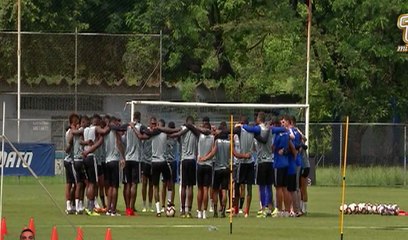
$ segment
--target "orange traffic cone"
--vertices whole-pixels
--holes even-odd
[[[58,235],[56,226],[54,226],[52,230],[51,236],[51,240],[58,240]]]
[[[6,222],[5,218],[3,217],[1,220],[1,230],[0,234],[2,238],[3,236],[8,234]]]
[[[109,227],[106,232],[105,239],[106,240],[112,240],[111,231],[111,230]]]
[[[33,217],[31,217],[29,221],[29,223],[28,227],[34,234],[35,236],[36,234],[36,233],[34,221]]]
[[[79,226],[77,229],[77,233],[76,240],[83,240],[83,232],[81,228]]]

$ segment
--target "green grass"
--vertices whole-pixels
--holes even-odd
[[[362,167],[348,166],[346,172],[346,178],[348,186],[399,186],[403,185],[406,177],[402,167],[384,167],[380,166],[366,167]],[[324,168],[318,168],[316,171],[316,184],[322,186],[338,186],[341,182],[341,178],[340,171],[339,167],[328,167]]]
[[[255,199],[253,202],[251,215],[247,219],[240,217],[233,219],[233,236],[229,235],[229,219],[214,219],[210,218],[205,220],[157,217],[150,213],[142,214],[138,217],[109,217],[67,216],[60,213],[43,189],[31,178],[24,178],[6,177],[4,183],[3,216],[7,219],[8,234],[5,239],[17,239],[21,229],[28,224],[30,217],[34,216],[37,233],[37,239],[50,239],[52,227],[56,224],[60,240],[75,239],[75,229],[70,226],[70,222],[83,228],[85,239],[104,239],[106,230],[109,226],[112,231],[112,236],[114,240],[127,239],[190,239],[194,238],[203,239],[232,239],[236,240],[245,239],[311,239],[315,240],[324,239],[340,239],[338,227],[339,220],[340,187],[309,187],[309,216],[298,218],[275,218],[259,219],[254,216],[258,205]],[[345,215],[345,224],[344,239],[404,239],[408,233],[408,217],[390,217],[374,215]],[[404,188],[362,187],[351,187],[346,189],[346,202],[398,203],[402,209],[408,209],[408,190]],[[63,180],[59,177],[41,179],[61,208],[64,208]],[[123,197],[119,196],[119,208],[123,210]],[[138,196],[137,209],[141,209],[141,200]],[[208,226],[215,226],[218,230],[212,231],[208,230]]]

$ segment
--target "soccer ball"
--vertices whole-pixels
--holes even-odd
[[[339,211],[340,209],[340,212],[344,211],[345,214],[347,214],[347,210],[348,208],[347,204],[342,205],[344,206],[340,206]]]
[[[166,209],[166,216],[169,217],[173,217],[175,216],[176,210],[174,206],[168,206]]]

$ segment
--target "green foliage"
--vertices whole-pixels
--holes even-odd
[[[244,102],[258,102],[263,95],[274,96],[286,94],[305,100],[306,57],[306,28],[308,10],[303,1],[227,0],[172,1],[152,0],[133,1],[129,0],[108,1],[94,0],[51,0],[23,0],[23,31],[73,31],[76,27],[80,30],[115,33],[120,32],[155,33],[163,32],[163,75],[165,81],[188,86],[189,91],[183,94],[183,100],[192,99],[191,82],[202,83],[211,88],[223,87],[229,100]],[[313,2],[313,11],[310,72],[311,121],[337,121],[348,114],[352,121],[388,121],[395,118],[408,119],[408,98],[405,90],[408,86],[407,56],[396,52],[397,45],[401,44],[401,32],[396,26],[396,19],[400,14],[408,12],[408,6],[404,0],[322,0]],[[125,78],[127,85],[138,85],[153,72],[152,78],[157,78],[157,73],[153,71],[157,63],[157,44],[148,39],[140,39],[129,42],[122,57],[109,59],[102,48],[98,50],[106,64],[102,72],[99,68],[85,69],[82,79],[93,83],[106,82],[110,85],[117,84],[118,79]],[[0,29],[16,29],[16,10],[15,1],[3,0],[0,9]],[[0,65],[6,74],[0,78],[13,79],[12,69],[9,60],[14,58],[11,43],[1,39],[2,47],[0,54],[5,60]],[[41,66],[38,70],[38,75],[50,75]],[[124,69],[124,74],[111,70],[109,66]],[[56,76],[67,74],[58,72],[52,74]],[[109,51],[115,48],[103,46]],[[49,73],[55,68],[49,67]]]

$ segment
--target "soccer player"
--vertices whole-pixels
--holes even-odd
[[[79,117],[76,113],[72,113],[69,117],[69,123],[70,125],[65,134],[65,138],[67,145],[65,150],[66,154],[64,160],[64,164],[66,180],[65,190],[66,206],[66,210],[65,210],[67,214],[71,214],[75,213],[73,204],[74,200],[72,197],[73,193],[75,192],[76,184],[74,172],[74,166],[73,161],[74,157],[73,148],[73,135],[71,132],[71,128],[75,129],[79,122]]]
[[[288,170],[288,184],[287,189],[290,194],[290,204],[291,208],[289,216],[294,217],[299,216],[300,209],[299,204],[300,200],[298,197],[298,181],[299,183],[298,176],[298,168],[300,172],[300,162],[297,158],[297,152],[292,155],[289,151],[288,156],[289,163]],[[288,130],[290,140],[290,144],[296,148],[296,145],[300,145],[296,142],[300,141],[300,135],[296,136],[292,122],[292,118],[287,115],[283,116],[281,121],[283,126]]]
[[[208,198],[209,188],[212,182],[213,168],[213,163],[212,159],[204,161],[197,161],[197,184],[198,188],[197,197],[198,213],[197,217],[200,219],[207,219],[206,213],[208,206]],[[198,158],[205,155],[211,151],[214,140],[214,136],[211,134],[211,126],[209,122],[203,122],[203,128],[207,129],[207,134],[203,133],[200,133],[198,143]]]
[[[143,205],[142,212],[147,212],[148,210],[146,207],[146,200],[148,196],[149,203],[149,211],[154,212],[152,207],[153,195],[153,187],[151,170],[152,152],[152,140],[145,133],[149,132],[152,129],[156,127],[157,123],[156,118],[152,117],[149,122],[149,127],[142,126],[139,133],[136,131],[138,138],[142,140],[142,160],[141,164],[142,174],[142,195]]]
[[[95,155],[95,158],[97,166],[97,183],[95,189],[96,190],[95,195],[95,207],[94,211],[98,213],[106,213],[105,190],[105,184],[104,177],[106,169],[105,154],[104,146],[103,142],[103,138],[106,133],[102,134],[101,132],[98,137],[102,138],[102,142],[100,146],[94,151]],[[101,129],[109,130],[106,128],[107,124],[102,119],[99,115],[94,115],[98,118],[97,119],[96,129]],[[96,199],[97,195],[98,196],[98,192],[101,201],[101,205],[99,205],[97,200]]]
[[[167,142],[165,156],[167,163],[171,170],[171,178],[168,182],[163,181],[162,194],[162,211],[160,212],[164,212],[165,203],[167,194],[168,194],[168,190],[172,189],[171,195],[171,199],[170,204],[168,202],[168,206],[174,206],[175,191],[175,184],[177,181],[177,167],[176,152],[178,148],[178,144],[177,140],[168,136],[167,137]],[[175,123],[173,122],[169,122],[168,124],[168,128],[173,129],[175,129]]]
[[[288,131],[284,131],[276,134],[274,138],[273,148],[274,156],[275,180],[275,184],[277,204],[278,212],[279,210],[278,216],[286,217],[290,215],[290,210],[292,202],[292,197],[288,190],[293,187],[288,187],[290,183],[289,182],[289,169],[291,166],[291,172],[293,172],[294,161],[290,162],[290,156],[294,154],[295,150],[290,138]],[[283,117],[280,121],[278,120],[274,121],[275,126],[281,125],[285,130],[287,125]]]
[[[133,121],[129,123],[126,134],[126,150],[125,154],[126,160],[126,165],[124,169],[124,180],[125,184],[123,189],[126,208],[126,216],[135,216],[135,204],[137,196],[137,185],[140,180],[140,165],[142,154],[141,152],[142,148],[142,140],[138,138],[134,130],[134,129],[139,132],[142,126],[140,122],[141,118],[141,113],[137,111],[133,113]]]
[[[218,203],[218,196],[221,191],[221,199],[220,203],[221,207],[221,217],[225,217],[227,198],[227,194],[230,176],[230,160],[231,156],[230,145],[230,141],[225,122],[221,122],[219,129],[221,132],[214,138],[216,138],[212,146],[211,151],[204,156],[199,156],[199,162],[204,162],[210,159],[215,156],[214,163],[213,190],[214,212],[214,217],[218,217],[217,207]],[[233,150],[234,157],[243,158],[249,158],[248,154],[240,154]]]
[[[74,160],[74,174],[76,183],[75,196],[75,210],[77,215],[83,213],[84,209],[83,205],[84,189],[85,175],[83,163],[83,158],[82,154],[83,150],[83,146],[81,144],[81,138],[83,137],[83,133],[85,128],[89,123],[89,118],[83,115],[80,119],[80,125],[71,126],[71,132],[73,135],[72,143]]]
[[[119,131],[126,131],[126,129],[120,129],[118,120],[114,117],[111,117],[109,126],[110,132],[104,136],[104,141],[106,156],[106,168],[107,175],[105,177],[109,185],[107,196],[107,202],[108,210],[105,215],[112,216],[120,216],[116,208],[117,207],[118,191],[120,179],[120,168],[124,168],[125,164],[124,147],[121,141],[121,136]]]
[[[86,214],[90,216],[99,216],[99,213],[94,211],[97,192],[97,180],[98,175],[97,170],[97,165],[95,153],[103,143],[103,135],[107,133],[109,129],[106,127],[105,129],[101,129],[99,125],[102,118],[96,114],[92,117],[92,124],[84,129],[83,139],[84,149],[82,154],[84,159],[84,168],[86,173],[87,179],[87,185],[85,189],[88,201],[88,205],[85,209]]]
[[[238,158],[237,161],[238,164],[237,169],[236,181],[235,190],[235,206],[239,206],[241,209],[244,202],[245,188],[245,184],[247,188],[246,195],[246,203],[244,211],[244,216],[248,217],[249,214],[252,196],[252,185],[254,184],[255,176],[254,162],[252,158]],[[247,131],[240,126],[236,126],[234,130],[234,134],[236,134],[237,138],[235,138],[235,148],[238,153],[246,153],[250,155],[254,146],[254,134]],[[245,125],[249,124],[247,116],[241,116],[240,120],[240,124]]]
[[[197,137],[193,131],[189,130],[186,126],[182,126],[182,128],[177,132],[170,135],[170,136],[175,138],[179,137],[181,140],[181,198],[181,209],[182,207],[181,217],[184,218],[185,217],[190,218],[192,217],[191,212],[193,197],[193,187],[196,183],[196,167],[197,145]],[[186,119],[186,124],[194,124],[194,118],[189,115]]]
[[[304,173],[303,163],[304,165],[304,152],[307,147],[304,143],[304,137],[302,133],[296,126],[296,118],[293,116],[289,116],[286,120],[289,124],[289,128],[292,136],[293,136],[292,142],[297,152],[295,161],[296,163],[296,191],[292,194],[294,209],[295,216],[299,216],[303,215],[304,206],[302,199],[301,201],[302,193],[301,186],[303,181],[308,179],[302,179],[301,174],[308,176],[308,169]],[[306,203],[307,201],[307,192],[306,194]],[[309,167],[310,169],[310,164]],[[307,181],[306,184],[307,186]]]
[[[255,137],[257,158],[258,165],[257,166],[257,183],[259,187],[262,208],[259,213],[258,217],[263,217],[270,216],[272,212],[273,197],[272,192],[272,185],[274,181],[273,160],[271,147],[272,145],[272,135],[270,132],[269,126],[266,125],[265,120],[266,117],[264,112],[259,112],[257,116],[256,121],[257,125],[252,127],[248,125],[242,125],[242,127],[246,132],[254,133]]]
[[[160,175],[162,175],[164,182],[169,182],[171,179],[171,170],[166,160],[165,156],[167,145],[167,134],[159,131],[160,132],[152,132],[152,177],[153,187],[156,209],[156,216],[161,217],[159,192]],[[171,201],[172,191],[171,186],[168,187],[167,195],[168,203],[172,205]],[[158,127],[165,127],[165,122],[162,118],[159,121]],[[151,130],[156,131],[156,127]]]

